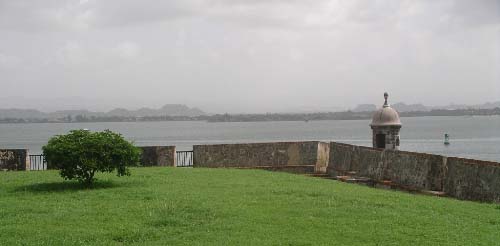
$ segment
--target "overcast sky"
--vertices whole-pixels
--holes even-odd
[[[297,111],[348,108],[362,103],[383,104],[383,91],[389,91],[391,102],[422,103],[429,105],[456,103],[474,104],[500,100],[500,0],[425,0],[421,1],[367,0],[167,0],[0,0],[0,108],[35,108],[43,110],[86,108],[93,110],[108,110],[115,107],[136,108],[144,106],[159,107],[168,103],[183,103],[213,113]]]

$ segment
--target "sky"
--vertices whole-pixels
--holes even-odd
[[[427,105],[476,104],[500,100],[500,0],[313,0],[98,0],[0,0],[0,108],[33,108],[45,111],[82,108],[104,111],[117,107],[136,109],[142,107],[158,108],[165,104],[185,104],[212,113],[246,113],[324,111],[352,108],[365,103],[382,105],[384,91],[390,92],[390,102],[420,103]]]

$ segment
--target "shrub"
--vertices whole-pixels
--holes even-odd
[[[60,170],[60,174],[64,179],[69,180],[76,179],[87,187],[91,186],[95,180],[94,176],[96,172],[113,172],[116,168],[118,176],[131,175],[128,166],[135,166],[139,164],[140,156],[141,152],[139,148],[135,147],[120,135],[109,130],[101,132],[91,132],[87,130],[72,130],[68,134],[52,137],[42,149],[48,164]]]

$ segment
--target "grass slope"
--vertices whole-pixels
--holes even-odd
[[[132,170],[132,177],[118,178],[111,174],[99,175],[100,180],[94,190],[83,189],[75,182],[63,182],[56,171],[32,172],[0,172],[0,245],[216,245],[500,245],[500,206],[495,204],[485,204],[381,190],[333,181],[290,174],[255,170],[167,168],[138,168]]]

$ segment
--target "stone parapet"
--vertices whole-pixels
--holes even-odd
[[[193,145],[194,157],[193,167],[255,167],[259,166],[278,167],[308,165],[313,165],[316,172],[326,171],[328,160],[329,144],[316,141],[309,141],[307,142],[285,142],[263,143],[235,144],[203,145]]]
[[[143,166],[176,166],[176,146],[142,146],[141,149],[142,149],[141,164]]]
[[[21,171],[22,170],[30,170],[30,168],[29,153],[27,149],[0,149],[0,170],[7,170],[12,171],[17,170]]]
[[[375,183],[389,182],[397,187],[404,187],[408,190],[442,192],[448,196],[466,200],[500,202],[500,163],[467,159],[437,155],[404,151],[388,150],[331,142],[330,149],[329,163],[326,172],[332,177],[351,176],[371,178]]]

